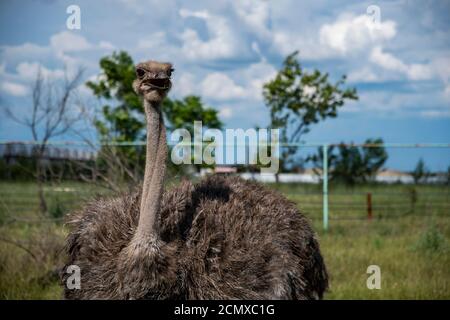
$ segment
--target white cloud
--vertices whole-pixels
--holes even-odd
[[[219,116],[225,119],[230,119],[233,115],[233,109],[229,107],[222,107],[219,112]]]
[[[444,89],[443,91],[443,95],[446,100],[449,101],[450,101],[450,84],[447,84]]]
[[[28,58],[39,59],[45,57],[51,58],[53,54],[59,55],[62,53],[82,51],[88,50],[105,49],[110,50],[115,48],[113,44],[108,41],[102,40],[97,44],[92,44],[83,36],[74,32],[66,31],[62,31],[52,35],[49,40],[49,45],[45,46],[41,46],[36,44],[27,42],[16,46],[0,46],[2,58],[9,61]]]
[[[191,94],[199,94],[208,99],[212,99],[218,101],[241,100],[250,101],[261,101],[263,84],[273,78],[277,72],[273,65],[270,64],[264,59],[259,62],[247,66],[247,67],[227,72],[215,72],[209,73],[199,79],[195,72],[185,72],[177,75],[174,79],[173,93],[177,96],[183,96]]]
[[[269,3],[265,1],[253,0],[243,0],[239,1],[233,1],[232,3],[235,9],[238,16],[247,26],[250,30],[254,32],[259,36],[266,38],[271,36],[268,26],[270,18]]]
[[[442,91],[442,96],[444,100],[447,104],[450,102],[450,54],[448,51],[445,56],[439,57],[435,59],[431,62],[431,67],[433,71],[441,80],[443,84],[444,88]]]
[[[412,80],[427,80],[432,78],[433,76],[433,72],[430,67],[429,65],[421,64],[412,64],[408,66],[408,69],[406,73],[409,79]]]
[[[41,59],[51,55],[51,51],[50,47],[46,46],[41,46],[31,43],[27,42],[20,45],[14,46],[1,46],[1,59],[8,62],[8,64],[14,64],[15,62],[22,61],[31,57],[34,59]]]
[[[35,80],[39,68],[44,78],[61,79],[64,75],[64,69],[51,69],[45,66],[46,62],[56,63],[64,66],[69,76],[74,75],[80,67],[97,66],[98,62],[75,55],[78,51],[112,50],[115,46],[107,41],[100,41],[96,44],[89,43],[83,36],[75,32],[65,31],[51,35],[48,46],[42,46],[28,42],[15,46],[0,46],[0,54],[2,61],[6,61],[8,65],[15,69],[17,73],[10,73],[3,70],[3,77],[9,81],[14,82],[25,82]]]
[[[140,12],[142,15],[143,11],[142,1],[136,0],[118,0],[118,2],[119,2],[128,8],[131,9],[137,13]]]
[[[199,18],[202,19],[207,19],[211,18],[211,16],[207,10],[197,11],[193,11],[185,9],[183,9],[183,8],[179,10],[179,14],[182,18],[193,17]]]
[[[308,59],[315,60],[330,57],[330,52],[318,43],[315,37],[302,36],[297,33],[291,31],[293,30],[285,30],[283,31],[275,31],[272,36],[272,40],[273,46],[275,51],[285,56],[297,50],[300,50],[300,57],[303,59]]]
[[[165,32],[161,31],[153,33],[147,38],[139,39],[137,46],[138,49],[152,49],[157,48],[164,44],[166,44],[166,36]]]
[[[118,2],[125,6],[128,9],[133,11],[133,14],[140,16],[148,15],[150,11],[153,15],[153,16],[158,18],[163,19],[171,15],[176,9],[176,0],[165,0],[163,3],[159,0],[118,0]]]
[[[1,90],[7,94],[14,96],[24,96],[28,94],[28,88],[23,85],[17,83],[9,82],[6,81],[1,83]]]
[[[225,18],[211,14],[207,11],[191,11],[184,9],[180,9],[179,13],[182,18],[194,17],[205,21],[208,30],[209,38],[207,41],[202,40],[199,35],[195,30],[189,28],[182,33],[180,37],[183,42],[181,50],[186,57],[193,60],[200,59],[210,60],[228,58],[235,56],[237,54],[238,50],[237,40],[230,27],[227,20]]]
[[[349,82],[370,82],[397,81],[403,78],[413,81],[437,79],[441,79],[444,84],[450,82],[450,60],[441,57],[434,59],[428,63],[413,63],[409,64],[405,62],[391,53],[385,52],[382,47],[378,46],[373,48],[368,57],[368,63],[358,69],[354,69],[349,73],[348,78]]]
[[[437,75],[441,78],[443,82],[448,83],[450,82],[450,52],[447,51],[444,55],[433,60],[432,65],[433,69]]]
[[[114,45],[111,43],[107,41],[100,41],[99,44],[99,48],[108,50],[112,50],[115,49]]]
[[[73,32],[66,31],[62,31],[62,32],[52,35],[50,39],[50,44],[52,48],[58,52],[62,52],[81,51],[91,49],[92,45],[82,36]]]
[[[55,79],[64,77],[64,70],[58,69],[51,70],[47,68],[41,64],[37,62],[23,62],[18,64],[16,68],[17,74],[21,80],[34,80],[36,77],[39,70],[44,78],[50,78]]]
[[[97,62],[82,58],[74,53],[80,51],[111,50],[115,48],[113,44],[107,41],[100,41],[96,44],[89,43],[83,36],[75,32],[64,31],[51,35],[48,46],[42,46],[31,43],[26,43],[15,46],[1,46],[0,56],[3,61],[7,61],[9,65],[16,69],[16,73],[9,73],[3,70],[4,76],[9,80],[14,82],[18,81],[20,82],[34,80],[39,68],[43,76],[55,79],[64,77],[64,69],[50,69],[44,66],[44,61],[57,62],[65,67],[69,76],[71,76],[78,70],[80,66],[86,67],[88,65],[93,66],[97,66]]]
[[[415,116],[431,118],[440,116],[445,117],[450,114],[450,108],[443,98],[438,95],[436,89],[428,91],[404,92],[391,92],[382,90],[372,91],[361,91],[359,94],[359,100],[345,106],[342,111],[350,111],[369,112],[378,116],[389,117],[394,117]]]
[[[68,57],[65,53],[82,51],[103,49],[104,50],[112,50],[116,47],[110,42],[105,40],[101,40],[95,44],[90,42],[83,36],[77,33],[69,31],[62,31],[55,34],[50,37],[50,47],[57,56],[63,60]]]
[[[433,98],[448,102],[450,98],[450,61],[446,59],[436,62],[436,56],[444,56],[446,33],[442,30],[434,36],[418,41],[423,34],[418,24],[413,26],[405,23],[410,16],[398,14],[398,5],[384,6],[381,24],[375,25],[370,17],[365,15],[365,7],[359,3],[330,5],[319,1],[306,4],[289,0],[278,2],[252,0],[182,3],[172,0],[162,3],[152,0],[115,0],[123,2],[119,7],[123,19],[103,30],[103,24],[98,25],[97,32],[61,30],[52,36],[42,36],[39,40],[42,45],[27,43],[17,46],[0,46],[1,61],[7,62],[1,80],[23,85],[34,78],[40,62],[42,66],[42,73],[57,78],[63,76],[63,64],[70,70],[80,65],[86,66],[89,74],[98,74],[98,59],[115,48],[127,48],[136,62],[148,58],[174,62],[176,70],[172,95],[178,98],[191,94],[202,95],[212,105],[218,107],[222,117],[243,118],[247,115],[255,116],[253,111],[264,107],[262,101],[262,85],[275,75],[276,69],[265,57],[278,67],[281,57],[299,49],[301,62],[308,60],[305,65],[329,72],[331,77],[347,74],[349,82],[379,82],[401,80],[442,79],[442,87],[433,91]],[[387,96],[401,94],[381,85],[376,85],[380,92],[390,92],[384,99],[373,97],[374,102],[364,99],[357,102],[357,108],[346,106],[346,110],[365,110],[365,105],[376,114],[381,108],[408,109],[405,104]],[[430,83],[404,83],[412,91],[421,92],[434,85]],[[120,34],[120,37],[97,37],[102,34]],[[370,90],[363,86],[359,89],[361,95]],[[409,101],[407,105],[416,105],[409,97],[401,96]],[[421,98],[421,104],[432,104]],[[417,115],[421,112],[416,108],[413,112]],[[113,44],[106,39],[115,39]],[[339,58],[330,62],[329,58]],[[113,19],[119,16],[114,12]],[[261,61],[254,63],[256,57]],[[312,66],[307,62],[314,60]]]
[[[157,31],[138,38],[135,48],[130,50],[130,54],[137,59],[134,61],[140,61],[140,59],[149,59],[149,57],[156,60],[165,61],[170,61],[176,64],[175,68],[179,72],[178,63],[180,60],[186,62],[184,56],[180,52],[180,47],[178,43],[173,41],[169,41],[168,37],[168,33],[165,31]]]
[[[86,82],[91,81],[89,82],[93,82],[106,81],[107,79],[106,75],[102,73],[103,74],[99,74],[95,73],[97,74],[93,74],[86,79]]]
[[[141,57],[141,55],[147,59],[148,59],[149,53],[153,59],[165,60],[169,60],[173,62],[175,57],[178,59],[180,56],[180,48],[176,46],[172,41],[168,41],[166,32],[162,31],[158,31],[150,34],[147,36],[139,39],[135,50]]]
[[[379,76],[372,70],[368,67],[364,67],[364,68],[350,72],[348,75],[348,81],[351,82],[376,82],[381,80]]]
[[[262,61],[253,64],[249,66],[242,71],[242,74],[238,74],[238,77],[242,78],[246,82],[246,86],[247,96],[255,100],[262,100],[263,85],[270,80],[275,77],[277,71],[274,66],[270,64],[264,59]]]
[[[320,44],[344,56],[350,53],[364,49],[383,42],[392,38],[396,35],[396,26],[395,22],[388,20],[376,23],[372,21],[372,18],[367,15],[354,16],[350,14],[344,14],[337,21],[331,24],[326,24],[321,27],[319,32]]]
[[[407,76],[411,80],[424,80],[429,79],[434,75],[431,69],[428,65],[418,64],[414,64],[408,65],[393,55],[389,53],[384,52],[381,47],[377,46],[372,51],[369,58],[370,61],[387,70],[399,72]]]
[[[201,92],[205,97],[217,100],[231,100],[262,101],[262,91],[264,83],[265,83],[274,77],[277,71],[273,66],[263,59],[259,62],[250,65],[245,68],[226,74],[222,72],[214,72],[207,75],[200,85]],[[189,79],[190,85],[195,82],[191,79]],[[234,79],[238,79],[239,85]]]
[[[364,54],[376,45],[380,45],[393,38],[397,33],[395,21],[388,20],[377,23],[373,22],[371,17],[365,14],[356,16],[350,13],[344,13],[331,23],[326,23],[316,28],[319,32],[307,32],[300,34],[295,30],[289,29],[277,30],[272,33],[272,43],[276,51],[284,55],[289,54],[296,50],[300,50],[300,56],[305,59],[316,60],[338,57],[345,57]]]
[[[450,110],[431,110],[429,111],[422,111],[420,114],[425,117],[428,118],[450,118]]]
[[[195,93],[197,89],[196,86],[197,82],[194,77],[191,73],[182,73],[181,75],[174,78],[174,83],[173,88],[175,94],[182,97],[187,95],[191,95]]]
[[[402,61],[391,54],[389,53],[383,52],[382,48],[380,47],[375,47],[372,51],[369,58],[370,61],[388,70],[404,72],[406,73],[407,69],[407,66]]]
[[[303,87],[303,91],[306,97],[307,96],[312,96],[317,92],[316,87],[306,85],[304,86]]]
[[[233,99],[244,98],[246,95],[245,89],[235,84],[235,82],[229,77],[226,74],[218,72],[214,72],[207,75],[205,79],[201,82],[200,87],[203,96],[213,99],[218,100],[229,100]]]

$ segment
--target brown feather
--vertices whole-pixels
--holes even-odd
[[[195,185],[185,182],[164,193],[161,205],[160,225],[161,238],[157,239],[150,238],[145,241],[137,241],[134,236],[138,221],[141,190],[115,198],[97,199],[71,215],[68,222],[71,230],[67,240],[68,265],[78,265],[81,270],[81,290],[65,288],[64,297],[68,299],[321,299],[328,285],[328,276],[316,236],[306,218],[299,211],[294,204],[277,192],[254,182],[246,181],[236,177],[212,176]],[[69,275],[62,271],[61,282],[65,284]]]

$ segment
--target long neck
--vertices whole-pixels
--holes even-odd
[[[160,203],[162,198],[163,190],[164,178],[166,170],[167,150],[166,131],[162,115],[160,111],[159,105],[155,105],[145,100],[144,105],[146,113],[147,123],[147,145],[145,170],[139,220],[137,231],[137,235],[142,236],[150,236],[159,237],[159,217]]]

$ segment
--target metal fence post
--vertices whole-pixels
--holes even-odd
[[[322,149],[323,147],[323,199],[323,227],[325,231],[328,230],[328,146],[327,144],[323,144]]]
[[[368,220],[372,220],[372,195],[369,191],[369,193],[367,193],[367,212]]]

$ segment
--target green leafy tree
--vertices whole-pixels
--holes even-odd
[[[317,153],[313,155],[309,155],[306,159],[305,162],[309,162],[313,163],[313,170],[316,175],[321,176],[322,174],[323,163],[324,157],[323,147],[318,147],[317,149]],[[332,146],[327,146],[327,162],[329,171],[331,169],[331,165],[335,164],[337,160],[337,156],[334,151],[336,147]],[[329,174],[329,178],[331,177]]]
[[[94,95],[106,103],[102,107],[102,117],[96,119],[94,124],[100,136],[101,142],[127,142],[143,140],[143,130],[145,126],[144,117],[144,112],[141,101],[132,88],[132,83],[135,78],[135,74],[134,65],[131,57],[126,52],[122,51],[100,59],[101,74],[98,82],[88,81],[86,85],[93,91]],[[128,158],[137,161],[139,156],[134,147],[122,147],[119,152],[123,154]]]
[[[297,51],[288,56],[284,61],[281,69],[274,79],[265,84],[263,88],[263,94],[266,105],[270,109],[271,127],[280,129],[280,142],[285,143],[296,143],[301,141],[302,136],[310,131],[310,126],[329,117],[333,118],[337,116],[338,108],[343,106],[346,100],[357,100],[356,88],[343,88],[346,80],[346,76],[342,76],[336,83],[331,83],[328,73],[322,73],[318,69],[310,72],[303,69],[300,63],[297,59]],[[296,152],[297,148],[293,147],[283,148],[280,164],[283,170],[287,170],[286,165],[292,161],[292,157]]]
[[[194,121],[202,121],[203,126],[210,128],[222,129],[223,125],[218,116],[218,111],[212,108],[205,107],[200,97],[191,95],[185,97],[181,100],[175,100],[165,99],[163,102],[163,111],[168,124],[169,131],[181,128],[186,128],[193,136],[194,130]]]
[[[449,185],[450,185],[450,165],[447,169],[446,178],[446,184]]]
[[[415,183],[421,183],[425,181],[430,175],[430,173],[426,167],[425,163],[424,163],[423,159],[419,159],[419,160],[415,168],[411,173]]]
[[[203,127],[214,129],[222,129],[223,124],[218,117],[218,111],[212,108],[205,107],[199,96],[189,95],[180,100],[176,100],[164,99],[162,109],[164,113],[169,130],[173,130],[183,128],[188,130],[192,138],[194,135],[194,121],[201,121]],[[169,171],[176,173],[179,171],[180,167],[170,166]],[[200,165],[194,165],[194,166],[198,172],[202,167],[210,167],[204,163]],[[194,153],[193,151],[194,147],[192,147],[191,158],[193,164],[195,159],[193,159]]]
[[[88,81],[87,85],[98,99],[104,103],[101,109],[101,115],[95,119],[94,123],[102,142],[132,142],[145,140],[145,114],[140,97],[133,91],[132,84],[135,78],[135,69],[133,60],[127,52],[122,51],[102,58],[100,62],[101,73],[98,81]],[[180,100],[171,100],[167,98],[163,101],[162,110],[169,130],[180,128],[186,128],[192,133],[193,121],[202,121],[205,127],[222,129],[222,123],[218,117],[218,112],[212,108],[205,107],[199,96],[188,96]],[[118,176],[124,174],[133,178],[141,175],[143,169],[145,152],[143,147],[122,146],[117,148],[109,147],[103,147],[100,153],[100,161],[104,161],[103,166],[109,168],[113,165],[112,161],[122,168],[115,170],[111,175]]]
[[[376,146],[382,144],[384,140],[380,139],[367,139],[364,147],[349,146],[342,143],[336,147],[332,146],[328,147],[328,158],[329,178],[330,180],[344,183],[348,185],[355,185],[356,183],[367,182],[382,168],[388,157],[388,155],[384,147]],[[323,153],[322,148],[319,148],[317,154],[308,157],[308,161],[312,162],[315,168],[322,168],[323,158]]]

